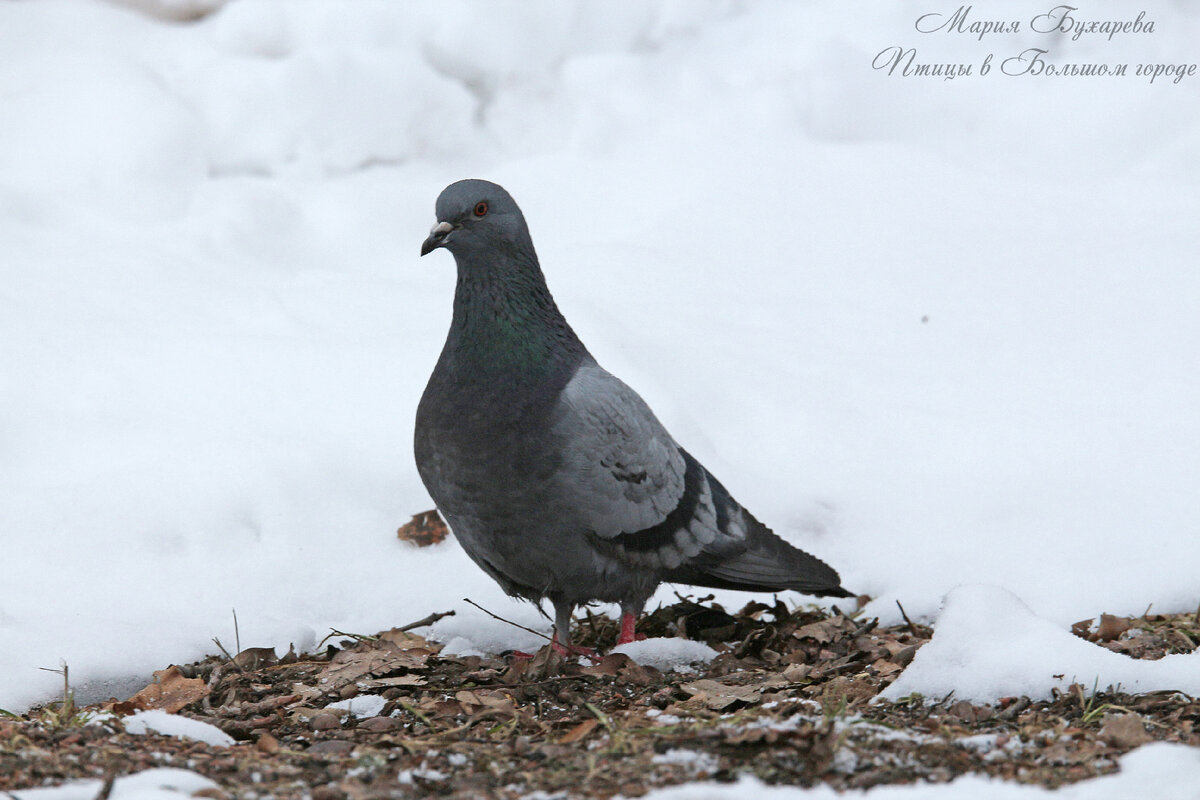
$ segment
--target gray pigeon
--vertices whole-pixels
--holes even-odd
[[[638,394],[596,362],[559,311],[547,287],[525,220],[513,198],[499,184],[465,179],[448,186],[436,200],[437,222],[421,248],[421,256],[444,247],[456,258],[457,280],[450,331],[416,412],[415,458],[424,485],[467,554],[511,596],[553,603],[556,639],[569,648],[569,625],[574,606],[595,600],[618,603],[622,612],[620,644],[633,640],[635,618],[662,581],[726,589],[769,591],[794,590],[817,596],[849,596],[833,568],[782,540],[743,509],[705,468],[676,442]]]

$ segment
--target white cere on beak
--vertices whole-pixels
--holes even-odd
[[[444,221],[440,221],[431,228],[430,235],[442,235],[452,231],[452,225],[448,222]]]

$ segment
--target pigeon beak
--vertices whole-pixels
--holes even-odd
[[[453,229],[453,226],[448,222],[444,221],[440,221],[433,226],[428,237],[422,244],[420,253],[422,257],[435,249],[445,245],[446,238]]]

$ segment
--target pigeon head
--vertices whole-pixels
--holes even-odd
[[[458,258],[491,251],[511,249],[514,245],[521,249],[527,247],[532,254],[532,244],[524,218],[517,204],[504,188],[494,183],[477,179],[466,179],[451,184],[442,191],[436,202],[436,223],[421,248],[422,257],[440,246],[446,248]]]

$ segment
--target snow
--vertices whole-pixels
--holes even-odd
[[[1151,2],[1152,35],[917,34],[912,23],[932,6],[905,0],[861,16],[834,2],[439,3],[425,4],[179,0],[0,3],[0,458],[4,576],[0,584],[0,708],[18,711],[54,694],[56,677],[37,668],[68,662],[81,699],[102,698],[149,683],[150,671],[205,655],[214,635],[232,641],[232,607],[245,645],[311,647],[331,629],[371,632],[455,609],[427,633],[468,653],[532,648],[541,641],[464,604],[463,597],[544,633],[550,626],[532,606],[511,601],[452,542],[420,551],[396,540],[394,529],[430,504],[411,461],[411,418],[447,326],[454,278],[448,254],[417,258],[441,187],[467,175],[502,182],[524,207],[555,297],[600,362],[640,391],[669,428],[760,520],[840,569],[846,586],[876,598],[865,613],[898,622],[897,602],[939,630],[899,687],[931,694],[949,683],[978,697],[1049,690],[1054,676],[1149,687],[1189,681],[1186,658],[1140,666],[1066,637],[1070,623],[1101,614],[1192,611],[1200,604],[1199,357],[1200,79],[1025,77],[903,78],[868,68],[876,52],[900,43],[932,61],[974,63],[1041,45],[1052,63],[1194,63],[1200,16],[1185,3]],[[1097,1],[1083,10],[1096,19],[1131,17],[1127,4]],[[1004,6],[1018,20],[1046,10],[1022,0]],[[1157,748],[1162,763],[1183,770],[1184,756]],[[721,591],[719,601],[738,608],[748,596]],[[218,9],[186,25],[169,20]]]
[[[641,665],[650,666],[662,671],[693,671],[692,666],[698,664],[707,664],[719,654],[705,643],[676,638],[649,638],[614,647],[612,652],[625,654]]]
[[[115,779],[108,800],[179,800],[192,797],[199,791],[220,792],[220,787],[216,782],[194,772],[177,768],[154,768]],[[20,800],[92,800],[99,795],[103,782],[99,780],[79,780],[65,783],[59,786],[13,791],[8,794]]]
[[[1120,686],[1124,692],[1141,693],[1162,690],[1175,690],[1200,697],[1200,652],[1167,655],[1158,660],[1135,660],[1082,640],[1050,621],[1037,615],[1013,593],[996,586],[961,586],[948,593],[931,641],[917,652],[910,666],[879,697],[894,700],[915,693],[939,699],[953,692],[955,698],[990,704],[1004,697],[1028,696],[1034,699],[1050,699],[1053,688],[1064,690],[1075,682],[1090,689]]]
[[[1040,798],[1059,800],[1122,800],[1132,796],[1152,796],[1160,800],[1192,800],[1195,796],[1195,779],[1200,773],[1200,751],[1183,745],[1155,743],[1131,752],[1121,759],[1118,773],[1051,789],[976,776],[965,776],[944,784],[923,783],[878,787],[870,790],[838,792],[827,786],[821,785],[811,788],[768,786],[752,776],[744,776],[734,783],[700,783],[650,791],[642,796],[648,800],[721,800],[748,797],[761,797],[770,800],[832,800],[861,797],[871,800],[941,800],[945,798],[970,798],[974,800],[1036,800]]]
[[[327,709],[344,710],[359,718],[378,716],[388,702],[380,695],[360,695],[355,697],[331,703],[326,706]]]
[[[154,733],[199,741],[214,746],[229,746],[234,744],[234,739],[216,727],[208,723],[167,712],[161,709],[152,709],[137,712],[123,719],[126,732],[136,734]]]

